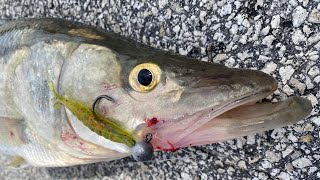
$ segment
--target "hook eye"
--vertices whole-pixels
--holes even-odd
[[[115,101],[113,98],[107,95],[101,95],[99,96],[95,99],[93,104],[92,107],[92,111],[95,115],[95,107],[100,100],[102,99],[106,99],[114,103]]]
[[[150,142],[152,139],[152,134],[151,133],[147,133],[144,140],[146,142]]]

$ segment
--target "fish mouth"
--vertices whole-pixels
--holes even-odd
[[[241,105],[224,112],[193,132],[193,133],[186,136],[177,143],[177,147],[182,147],[207,144],[211,143],[220,142],[235,138],[253,134],[285,126],[291,125],[307,117],[312,112],[312,106],[310,101],[301,97],[290,97],[285,100],[277,102],[267,102]]]
[[[192,114],[186,114],[178,118],[162,120],[147,125],[144,132],[153,134],[153,138],[151,142],[155,150],[170,151],[174,151],[180,148],[184,147],[202,145],[224,141],[235,138],[257,133],[263,131],[285,126],[292,124],[306,117],[312,111],[312,106],[309,100],[299,97],[291,97],[284,101],[275,103],[268,102],[256,103],[275,91],[275,87],[271,87],[257,90],[243,95],[239,97],[225,102],[218,106],[205,108]]]

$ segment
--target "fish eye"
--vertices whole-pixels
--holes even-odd
[[[138,81],[141,85],[146,86],[150,85],[152,81],[152,73],[147,69],[143,69],[139,71],[138,76]]]
[[[158,84],[160,80],[161,74],[161,70],[158,65],[151,63],[142,63],[144,64],[140,64],[134,67],[129,76],[129,82],[131,86],[135,91],[140,92],[148,92],[155,88]]]

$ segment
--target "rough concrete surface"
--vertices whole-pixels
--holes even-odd
[[[46,1],[38,0],[0,0],[0,19],[17,19],[23,17],[59,17],[79,21],[113,31],[140,41],[146,44],[163,49],[173,51],[180,54],[207,60],[206,47],[211,42],[214,47],[214,61],[232,67],[258,69],[274,76],[278,81],[279,89],[275,93],[271,100],[281,100],[292,95],[299,95],[307,97],[312,102],[314,109],[310,117],[292,126],[277,129],[251,136],[239,138],[225,142],[200,147],[186,148],[173,153],[157,153],[155,160],[139,164],[130,158],[110,162],[66,168],[29,168],[18,170],[7,170],[0,172],[1,179],[101,179],[320,179],[320,149],[319,132],[320,128],[319,101],[320,65],[319,61],[320,39],[320,0],[276,0],[272,1],[262,0],[182,0],[178,1],[160,0],[50,0]]]

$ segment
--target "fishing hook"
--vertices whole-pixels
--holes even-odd
[[[114,103],[115,101],[113,98],[107,95],[101,95],[99,96],[95,99],[93,104],[92,107],[92,111],[95,115],[95,107],[99,100],[100,101],[102,99],[106,99]]]

